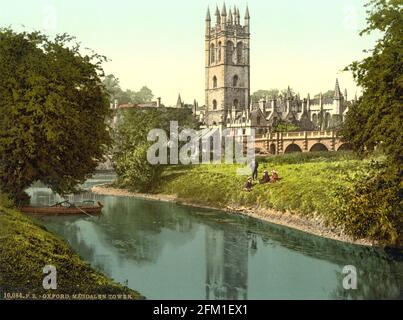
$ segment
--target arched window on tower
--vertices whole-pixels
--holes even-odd
[[[232,64],[233,62],[234,45],[232,41],[228,41],[227,43],[226,50],[226,63],[228,64]]]
[[[216,110],[217,108],[217,101],[215,100],[213,100],[213,110]]]
[[[217,78],[215,75],[213,78],[213,88],[217,88]]]
[[[236,98],[233,102],[233,105],[236,107],[234,108],[238,108],[239,104],[238,98],[237,100]]]
[[[242,63],[243,51],[243,43],[241,42],[240,41],[237,45],[236,52],[237,50],[237,64],[241,64]]]
[[[210,49],[210,64],[214,64],[215,62],[215,48],[214,44],[211,44]]]
[[[239,78],[236,74],[233,78],[233,87],[237,87],[238,86]]]
[[[221,62],[222,56],[222,44],[220,41],[218,44],[218,62]]]

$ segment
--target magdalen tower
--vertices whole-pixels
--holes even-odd
[[[246,11],[243,25],[241,25],[239,9],[235,7],[227,10],[224,3],[221,13],[217,6],[215,13],[215,21],[213,24],[211,19],[210,10],[207,10],[206,23],[205,52],[206,77],[205,84],[206,124],[209,126],[220,125],[225,125],[227,114],[231,112],[243,112],[249,107],[250,91],[250,19],[248,7]]]

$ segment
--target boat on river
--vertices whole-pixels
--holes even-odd
[[[101,214],[103,206],[100,202],[95,203],[94,201],[84,201],[82,205],[76,205],[67,201],[63,201],[51,206],[23,206],[19,208],[20,211],[27,214],[48,215],[75,215],[80,214],[93,215],[97,215]]]

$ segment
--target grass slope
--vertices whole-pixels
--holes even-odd
[[[359,159],[350,152],[327,153],[302,153],[263,158],[259,159],[259,179],[262,175],[265,168],[270,171],[275,168],[282,179],[278,183],[261,185],[256,182],[251,192],[244,192],[243,187],[247,177],[238,175],[237,170],[242,166],[227,164],[188,166],[171,166],[166,169],[160,182],[153,192],[176,195],[180,198],[202,205],[212,205],[218,207],[237,206],[272,209],[283,212],[287,211],[305,217],[312,218],[326,225],[344,232],[356,239],[366,239],[380,241],[387,244],[395,242],[396,226],[387,219],[383,213],[373,213],[370,224],[368,219],[361,219],[355,216],[351,217],[348,208],[340,195],[346,190],[354,190],[356,182],[370,175],[370,164],[374,159],[383,162],[382,156],[378,155],[366,160]],[[349,223],[353,217],[357,223]]]
[[[100,294],[104,295],[111,294],[118,298],[124,294],[134,299],[142,299],[139,293],[115,283],[110,279],[98,272],[93,270],[89,265],[82,261],[78,255],[73,252],[65,242],[48,231],[38,223],[33,220],[14,210],[0,207],[0,299],[4,298],[3,293],[8,292],[14,292],[36,294],[39,299],[42,294]],[[42,268],[46,265],[54,265],[57,270],[57,290],[43,290],[42,283],[44,276]]]

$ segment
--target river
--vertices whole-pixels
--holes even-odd
[[[117,281],[138,291],[148,299],[403,299],[403,254],[373,248],[356,246],[315,236],[248,217],[227,214],[218,211],[194,208],[170,203],[123,197],[93,195],[89,193],[76,199],[89,197],[104,203],[103,214],[99,217],[91,217],[83,215],[71,217],[46,217],[40,218],[47,228],[65,239],[78,254],[95,268]],[[38,185],[28,189],[32,204],[47,204],[58,199],[48,189]],[[349,274],[343,274],[343,266],[355,266],[357,274],[357,290],[346,290],[343,286],[343,279]],[[98,174],[84,184],[84,188],[109,181],[114,177],[110,174]]]

